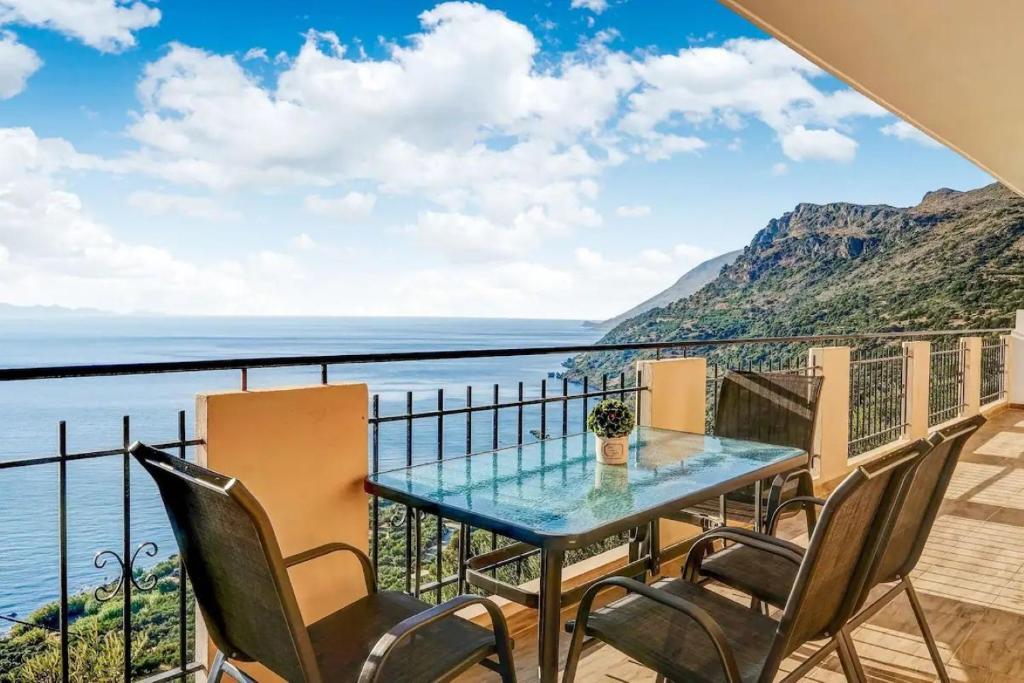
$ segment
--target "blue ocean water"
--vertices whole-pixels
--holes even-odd
[[[359,318],[246,318],[92,317],[39,320],[0,320],[0,366],[195,360],[215,358],[591,344],[599,334],[576,321],[475,319]],[[238,371],[0,383],[0,462],[57,453],[57,422],[66,420],[69,452],[119,447],[122,441],[122,416],[130,415],[131,437],[152,443],[176,439],[178,410],[187,410],[188,436],[193,436],[195,393],[239,387]],[[56,463],[0,470],[0,615],[27,615],[32,609],[59,596],[58,480]],[[410,390],[416,411],[436,409],[439,389],[444,389],[446,406],[465,405],[467,386],[472,386],[474,404],[491,403],[496,382],[504,402],[516,397],[520,380],[526,396],[538,396],[541,382],[567,358],[559,354],[528,357],[332,366],[329,379],[365,381],[380,398],[381,415],[403,413]],[[110,564],[99,570],[92,563],[97,551],[122,548],[123,458],[116,456],[68,463],[68,565],[71,590],[92,586],[115,577]],[[131,545],[152,541],[161,549],[155,561],[175,551],[164,512],[147,477],[131,463]],[[249,387],[319,383],[319,367],[249,371]],[[380,438],[381,467],[403,464],[406,457],[405,424],[400,422],[382,426]],[[437,457],[436,419],[415,422],[413,450],[415,460]],[[466,419],[459,415],[444,424],[445,454],[466,452]],[[491,443],[492,414],[479,412],[472,423],[471,448],[481,450]],[[501,444],[515,442],[519,418],[513,409],[499,414]],[[540,426],[540,409],[529,408],[523,418],[525,434]],[[547,408],[548,432],[561,428],[561,406]],[[567,416],[577,432],[582,428],[582,406],[572,405]],[[561,390],[560,381],[548,379],[550,394]]]

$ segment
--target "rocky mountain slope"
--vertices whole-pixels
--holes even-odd
[[[602,339],[602,343],[752,336],[767,336],[1009,326],[1016,308],[1024,306],[1024,198],[997,184],[965,192],[943,189],[927,193],[918,205],[906,208],[840,203],[822,205],[804,204],[770,222],[720,275],[693,295],[661,308],[656,308],[619,324]],[[622,367],[629,354],[578,357],[569,363],[571,374]]]
[[[667,306],[694,293],[716,278],[723,267],[730,264],[741,254],[743,250],[737,250],[717,256],[698,265],[683,275],[671,286],[627,311],[614,317],[599,323],[592,323],[593,327],[609,330],[623,322],[655,308]]]

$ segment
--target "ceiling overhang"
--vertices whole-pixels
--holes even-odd
[[[1024,1],[1001,0],[719,0],[728,7],[889,110],[975,163],[1018,193],[1024,193]]]

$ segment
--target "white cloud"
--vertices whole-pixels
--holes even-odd
[[[160,10],[141,0],[0,0],[0,25],[14,23],[51,29],[73,38],[104,52],[116,52],[136,46],[135,32],[156,25],[161,17]]]
[[[270,62],[266,48],[258,47],[254,47],[245,52],[242,58],[242,62],[251,61],[257,61]]]
[[[79,196],[65,189],[60,175],[67,170],[93,167],[95,160],[79,154],[63,139],[38,138],[31,129],[0,129],[0,250],[5,256],[5,267],[0,270],[0,301],[19,303],[57,303],[67,306],[98,306],[115,311],[259,312],[277,307],[285,311],[278,284],[252,265],[225,261],[201,266],[181,260],[164,248],[125,241],[106,226],[91,217]]]
[[[916,142],[925,146],[939,148],[943,145],[916,127],[903,120],[899,120],[879,128],[884,135],[895,137],[900,140]]]
[[[289,244],[293,249],[302,250],[310,250],[316,247],[316,243],[310,235],[306,233],[301,233],[291,239]]]
[[[355,181],[379,194],[416,196],[425,200],[434,213],[467,215],[516,234],[528,231],[521,224],[556,232],[597,225],[602,221],[591,203],[597,196],[596,177],[627,157],[610,129],[626,91],[634,86],[636,77],[629,56],[608,49],[611,34],[601,35],[554,63],[538,60],[539,44],[526,27],[478,4],[444,3],[420,15],[423,30],[405,44],[388,46],[389,53],[382,60],[352,56],[334,33],[309,31],[299,52],[268,85],[248,72],[237,59],[174,43],[163,58],[147,66],[138,90],[142,110],[128,132],[141,146],[120,164],[176,183],[202,185],[215,188],[311,186],[340,187]],[[312,211],[349,213],[345,201],[334,205],[325,191],[306,201]],[[695,147],[693,141],[665,140],[664,154]]]
[[[25,88],[28,78],[40,68],[43,62],[36,52],[18,41],[17,37],[12,33],[5,31],[0,31],[0,99],[9,99],[21,93]]]
[[[624,205],[616,208],[616,215],[625,218],[639,218],[649,216],[651,213],[651,207],[647,205]]]
[[[811,81],[825,75],[820,69],[778,41],[742,38],[730,40],[717,47],[696,46],[682,49],[676,54],[650,54],[636,64],[641,86],[628,96],[628,108],[620,126],[624,131],[640,137],[664,135],[677,128],[719,126],[731,131],[741,128],[751,119],[758,120],[775,131],[781,141],[794,130],[811,125],[834,127],[843,125],[851,118],[883,116],[886,112],[868,99],[849,89],[827,92],[819,89]],[[728,148],[738,148],[734,141]]]
[[[373,212],[377,198],[375,194],[352,191],[339,198],[325,198],[315,194],[306,197],[304,203],[306,210],[315,214],[328,217],[343,222],[350,222],[366,218]]]
[[[779,176],[787,174],[789,169],[787,164],[783,162],[775,162],[771,167],[771,174],[775,176]]]
[[[646,136],[646,140],[637,147],[648,161],[661,161],[666,160],[679,153],[692,153],[707,148],[707,143],[698,137],[656,133],[651,133]]]
[[[571,0],[571,9],[586,9],[598,14],[603,13],[608,7],[608,0]]]
[[[801,125],[794,128],[782,136],[782,148],[787,157],[795,161],[820,160],[843,162],[848,162],[854,159],[858,145],[856,141],[832,128],[828,129],[808,129]]]
[[[214,222],[219,221],[234,221],[242,219],[242,215],[239,211],[225,208],[211,198],[199,196],[145,191],[137,191],[128,196],[128,205],[150,216],[177,215],[192,219]]]

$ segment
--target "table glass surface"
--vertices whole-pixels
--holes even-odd
[[[403,499],[420,500],[443,511],[457,511],[473,517],[488,518],[544,536],[573,536],[590,532],[622,519],[695,495],[711,487],[750,475],[763,469],[805,455],[800,449],[670,430],[640,427],[631,434],[628,465],[606,465],[596,462],[594,434],[588,433],[556,438],[530,444],[370,474],[367,481],[385,497],[390,490]]]

